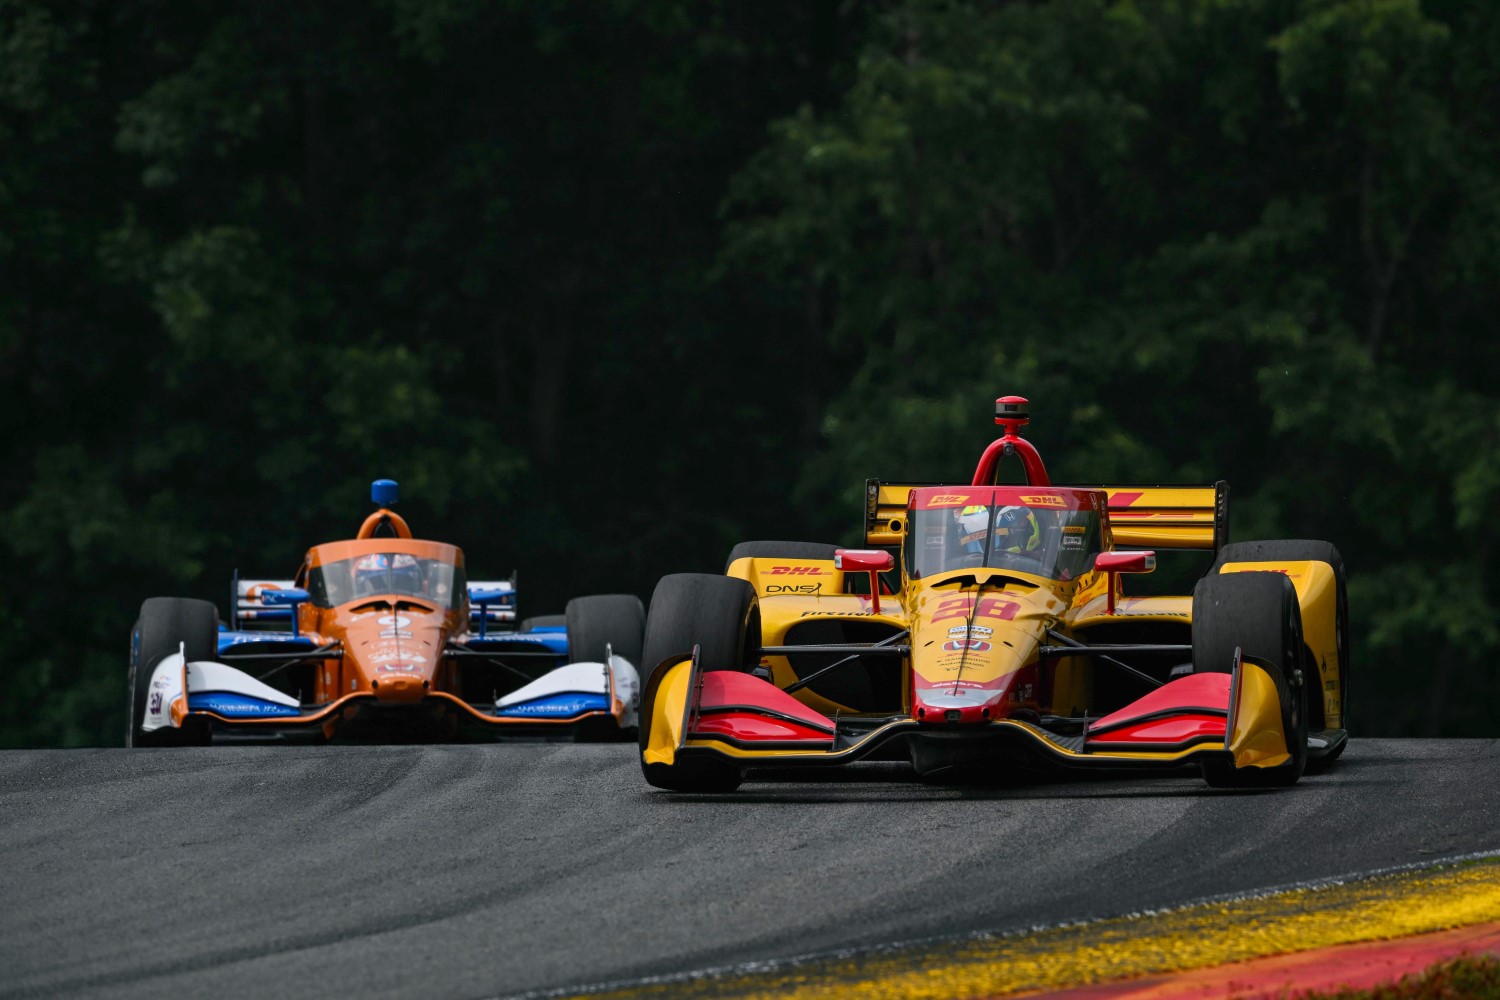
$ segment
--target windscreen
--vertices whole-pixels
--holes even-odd
[[[313,567],[309,573],[308,588],[313,604],[322,607],[335,607],[367,597],[393,595],[417,598],[447,610],[462,600],[465,590],[463,571],[450,562],[400,553],[372,553]]]
[[[908,575],[914,579],[955,570],[982,567],[1004,568],[1066,581],[1090,570],[1101,547],[1100,517],[1096,511],[998,502],[912,510],[903,554]]]

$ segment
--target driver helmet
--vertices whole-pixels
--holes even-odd
[[[361,596],[380,593],[394,593],[415,595],[422,592],[423,575],[419,563],[413,556],[401,554],[372,554],[357,559],[354,568],[355,593]]]
[[[382,554],[372,554],[359,558],[354,565],[354,587],[356,595],[363,596],[386,591],[386,584],[390,563],[389,557]]]
[[[966,554],[981,554],[984,550],[989,526],[990,508],[984,505],[964,506],[954,515],[959,525],[959,541],[962,551]]]
[[[1040,528],[1034,513],[1025,506],[1014,505],[1002,508],[996,518],[995,530],[997,537],[996,551],[1002,551],[1012,553],[1028,553],[1037,549],[1040,543]]]

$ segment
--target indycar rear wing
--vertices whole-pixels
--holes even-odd
[[[489,623],[509,623],[517,620],[517,597],[514,574],[510,579],[489,581],[468,580],[467,586],[470,596],[470,624],[476,627],[487,617]],[[481,592],[498,593],[502,595],[492,602],[487,602],[483,605],[473,600],[473,595]]]
[[[1099,486],[1108,496],[1109,518],[1115,545],[1125,548],[1173,549],[1197,549],[1217,551],[1228,538],[1229,485],[1222,480],[1209,486],[1154,485],[1146,486]],[[877,479],[866,480],[865,511],[865,544],[869,546],[899,546],[905,537],[908,500],[912,488],[953,485],[941,483],[884,483]]]
[[[906,518],[911,490],[920,487],[956,485],[935,482],[883,483],[877,479],[867,479],[866,484],[865,509],[865,537],[867,546],[898,546],[902,544],[907,530]]]
[[[247,626],[251,628],[260,623],[290,623],[293,609],[286,605],[267,605],[262,598],[266,591],[294,588],[295,582],[289,579],[241,579],[236,572],[233,582],[233,612],[230,623],[231,630],[238,630]]]
[[[1229,503],[1229,488],[1227,482],[1221,480],[1210,486],[1102,486],[1108,495],[1108,514],[1114,542],[1117,547],[1149,549],[1196,549],[1217,552],[1227,539]]]

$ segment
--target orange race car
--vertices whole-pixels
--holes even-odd
[[[644,608],[632,594],[574,598],[561,615],[516,622],[515,581],[467,582],[462,550],[445,543],[414,539],[406,521],[394,511],[397,483],[381,479],[372,485],[376,505],[353,539],[313,546],[292,580],[235,581],[230,622],[221,624],[215,605],[203,600],[158,597],[145,601],[131,637],[126,745],[352,738],[396,741],[523,736],[533,737],[604,738],[633,734],[636,724]]]
[[[643,656],[650,674],[643,692],[639,745],[644,776],[654,786],[677,791],[732,791],[750,766],[831,766],[871,757],[909,759],[920,774],[1025,766],[1175,768],[1195,763],[1210,784],[1224,786],[1286,785],[1297,781],[1310,761],[1329,762],[1344,750],[1349,662],[1347,603],[1342,560],[1329,542],[1292,540],[1227,544],[1228,486],[1053,486],[1035,447],[1018,433],[1028,419],[1026,399],[1002,397],[995,418],[1004,428],[965,485],[867,483],[864,550],[797,542],[743,542],[730,553],[726,575],[681,574],[662,578],[652,599]],[[1157,549],[1202,549],[1215,556],[1189,596],[1126,596],[1122,577],[1154,571]],[[1027,483],[1003,486],[999,470],[1006,455],[1020,459]]]

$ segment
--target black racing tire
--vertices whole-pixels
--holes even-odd
[[[656,698],[665,664],[679,660],[698,645],[700,669],[750,671],[758,661],[760,638],[759,612],[754,589],[742,579],[706,574],[677,574],[663,577],[652,596],[646,629],[638,746],[643,755],[648,745]],[[674,792],[725,793],[734,791],[742,781],[742,769],[726,761],[708,757],[689,758],[670,765],[647,764],[642,756],[642,771],[649,785]]]
[[[169,744],[181,734],[146,733],[139,728],[146,712],[151,674],[164,657],[175,653],[182,647],[189,662],[215,659],[217,654],[218,613],[213,602],[193,599],[158,597],[144,601],[133,634],[128,673],[128,703],[131,714],[126,727],[125,742],[126,747]]]
[[[1336,585],[1336,632],[1341,710],[1341,729],[1349,730],[1350,709],[1349,692],[1351,650],[1346,571],[1340,553],[1332,543],[1320,540],[1300,539],[1287,539],[1231,543],[1221,548],[1209,573],[1217,574],[1220,567],[1227,562],[1302,561],[1322,561],[1333,569]],[[1346,741],[1334,755],[1324,758],[1321,764],[1331,763],[1343,751]],[[1315,686],[1310,684],[1308,688],[1322,694],[1321,683]]]
[[[569,657],[570,662],[605,662],[606,643],[615,654],[638,666],[640,662],[645,620],[644,608],[638,596],[625,594],[611,594],[574,598],[567,603],[563,620],[567,630]]]
[[[773,558],[803,560],[833,560],[837,550],[845,547],[827,543],[792,541],[748,541],[739,543],[732,548],[726,561],[725,568],[726,573],[733,561],[743,558]]]
[[[662,578],[654,591],[646,624],[643,654],[643,674],[654,671],[665,660],[690,654],[694,645],[700,646],[700,664],[703,671],[723,670],[750,671],[759,663],[759,608],[754,590],[745,580],[710,574],[674,574]]]
[[[1307,691],[1310,674],[1306,666],[1299,608],[1294,587],[1285,575],[1271,572],[1250,572],[1208,576],[1200,579],[1194,590],[1192,632],[1194,670],[1199,673],[1232,671],[1235,651],[1275,665],[1283,676],[1281,710],[1291,760],[1274,768],[1236,768],[1228,759],[1214,759],[1203,763],[1203,776],[1210,786],[1232,788],[1279,787],[1293,785],[1303,775],[1308,759],[1307,732]]]
[[[566,614],[553,614],[528,617],[522,620],[519,627],[520,632],[527,632],[540,627],[566,626]]]

